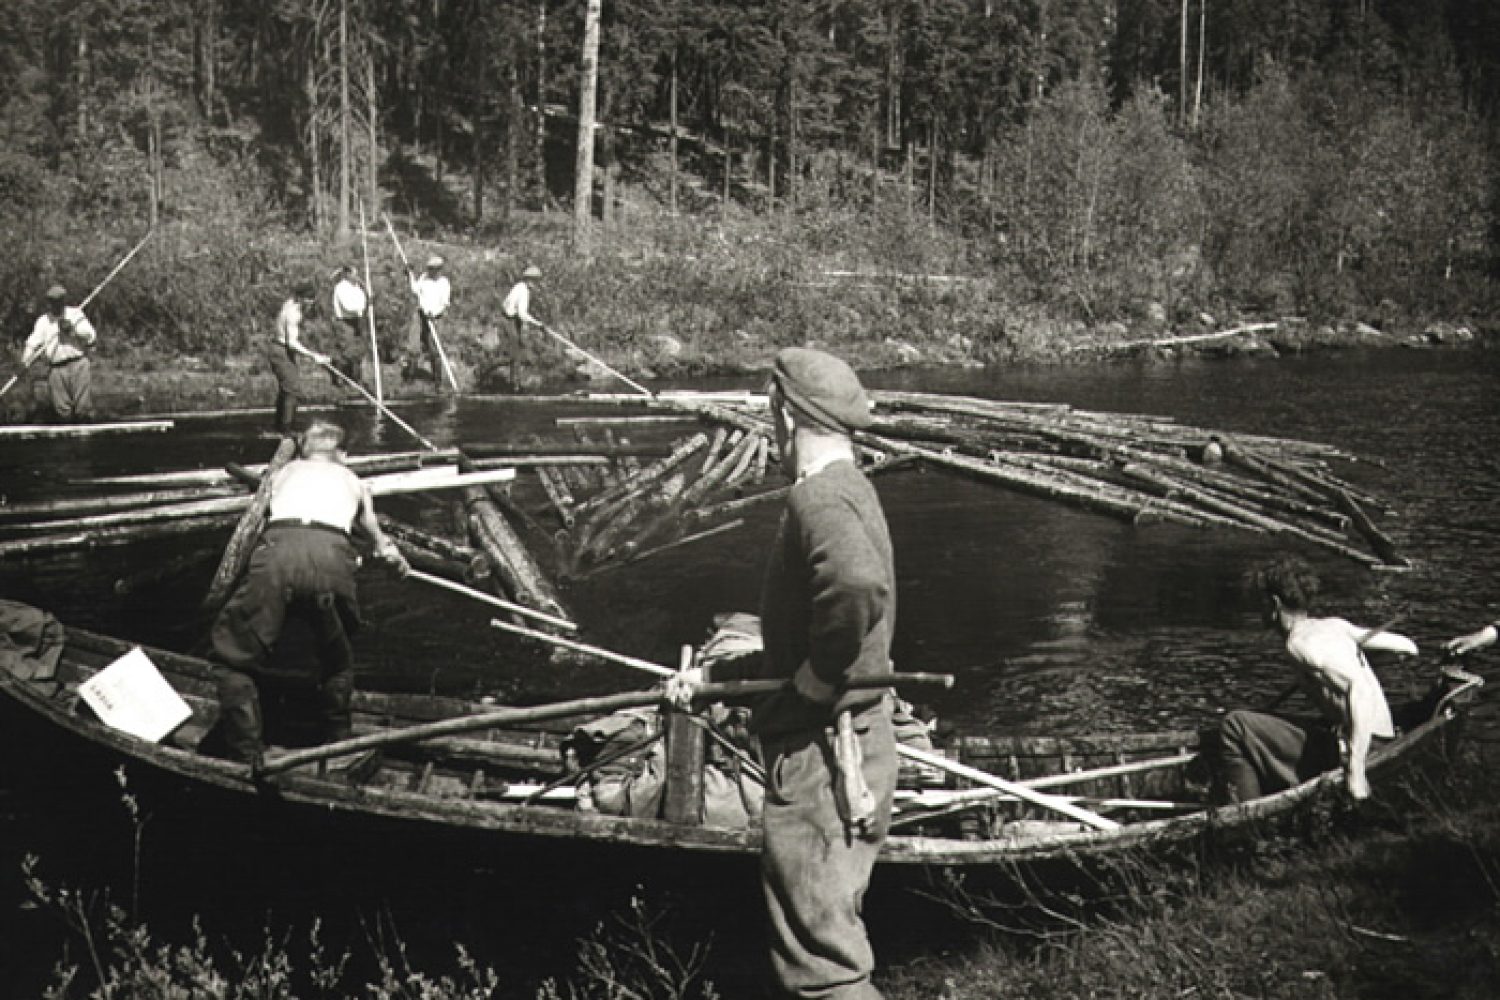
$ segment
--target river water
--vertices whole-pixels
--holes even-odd
[[[1285,662],[1238,583],[1247,567],[1289,546],[1268,536],[1159,525],[1139,528],[939,471],[907,469],[877,479],[896,543],[900,608],[894,655],[901,669],[956,673],[956,687],[929,700],[938,715],[961,728],[1053,733],[1203,726],[1227,708],[1259,702],[1285,684]],[[1373,572],[1337,556],[1294,544],[1323,574],[1325,609],[1369,626],[1389,622],[1416,639],[1425,654],[1414,661],[1376,664],[1392,696],[1422,688],[1435,669],[1439,641],[1494,619],[1500,606],[1500,351],[1385,350],[1228,362],[876,373],[866,379],[872,386],[949,392],[1163,416],[1201,427],[1320,440],[1361,458],[1334,471],[1390,504],[1377,521],[1414,564],[1408,572]],[[489,627],[486,607],[371,570],[360,581],[368,628],[357,641],[362,687],[495,694],[504,700],[538,701],[641,686],[647,678],[616,666],[554,668],[515,640]],[[755,608],[761,565],[779,513],[771,502],[752,509],[740,529],[569,585],[562,594],[587,640],[632,655],[674,664],[680,644],[701,642],[715,612]],[[188,650],[201,640],[203,625],[192,613],[214,563],[221,537],[197,538],[0,563],[0,594],[51,608],[61,619],[129,638]],[[0,491],[14,500],[55,495],[61,484],[91,476],[265,461],[273,443],[257,435],[264,416],[182,419],[169,434],[0,444]],[[554,423],[565,411],[496,399],[403,406],[399,414],[439,445],[566,435]],[[409,450],[414,443],[389,421],[349,408],[338,417],[352,431],[351,452]],[[459,515],[440,501],[393,499],[388,510],[445,531]],[[115,584],[151,564],[184,566],[180,574],[122,596]],[[689,426],[618,426],[614,434],[642,442],[670,442]],[[760,387],[745,380],[712,387]]]

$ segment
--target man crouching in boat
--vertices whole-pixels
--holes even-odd
[[[257,682],[290,614],[306,621],[315,634],[321,669],[317,677],[318,705],[323,740],[331,742],[350,736],[354,659],[348,636],[360,626],[354,578],[359,562],[349,534],[356,521],[375,543],[375,554],[405,576],[410,566],[378,525],[368,486],[343,464],[343,428],[317,419],[301,434],[299,458],[283,466],[272,479],[267,523],[243,579],[218,616],[210,633],[215,658],[226,669],[220,670],[221,733],[229,756],[256,765],[263,751],[263,726]]]
[[[1361,628],[1339,617],[1312,617],[1309,606],[1318,589],[1318,579],[1304,561],[1289,556],[1252,571],[1249,581],[1265,597],[1268,622],[1282,634],[1297,675],[1294,690],[1301,689],[1321,712],[1320,720],[1299,720],[1247,709],[1230,712],[1220,725],[1223,801],[1242,802],[1291,787],[1342,764],[1350,796],[1358,801],[1370,796],[1365,763],[1373,740],[1395,737],[1392,715],[1378,679],[1363,653],[1367,649],[1414,656],[1418,650],[1411,638],[1384,630]]]
[[[784,471],[794,480],[760,593],[765,676],[787,681],[786,686],[755,706],[750,729],[761,739],[767,777],[763,814],[762,883],[769,913],[772,967],[783,990],[789,996],[870,1000],[881,996],[870,981],[875,959],[861,915],[862,900],[888,829],[898,768],[889,693],[847,688],[847,681],[889,670],[896,601],[893,551],[885,517],[875,489],[858,466],[852,431],[870,424],[870,402],[855,373],[842,361],[821,351],[789,347],[776,356],[770,395],[771,416]],[[678,683],[685,689],[702,677],[691,670]]]

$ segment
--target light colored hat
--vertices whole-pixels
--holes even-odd
[[[63,300],[66,296],[66,292],[65,287],[55,284],[47,289],[45,296],[48,300]]]
[[[522,272],[522,279],[539,279],[543,276],[540,268],[534,265],[528,265]]]
[[[775,384],[789,403],[815,422],[837,430],[867,428],[872,421],[870,400],[852,368],[842,360],[819,350],[799,347],[782,349],[776,356],[773,374]]]
[[[438,255],[432,255],[427,260],[425,266],[430,269],[437,269],[442,268],[445,264],[444,258]]]

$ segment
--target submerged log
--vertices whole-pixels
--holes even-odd
[[[237,485],[226,484],[214,486],[185,487],[176,489],[13,503],[0,503],[0,520],[19,520],[63,514],[85,516],[98,513],[148,507],[164,504],[244,495],[244,490]]]
[[[118,595],[127,595],[156,586],[170,579],[194,570],[213,557],[213,552],[208,547],[187,552],[167,560],[153,563],[135,572],[119,577],[114,581],[113,590]]]
[[[215,612],[224,604],[247,565],[265,522],[271,498],[270,485],[275,472],[294,459],[297,453],[297,444],[292,438],[282,438],[262,477],[250,505],[243,513],[225,549],[220,563],[211,581],[201,606],[206,611]]]
[[[708,444],[708,436],[700,431],[678,442],[666,456],[621,479],[616,485],[578,504],[574,511],[576,517],[583,518],[612,505],[644,492],[671,473],[677,466],[686,461],[698,450]]]

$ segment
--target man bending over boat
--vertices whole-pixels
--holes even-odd
[[[1367,649],[1414,656],[1418,650],[1411,638],[1384,630],[1362,628],[1338,617],[1312,617],[1309,607],[1318,590],[1318,579],[1305,561],[1288,556],[1253,571],[1249,580],[1265,599],[1267,621],[1282,634],[1296,674],[1293,690],[1301,689],[1322,715],[1316,719],[1296,719],[1254,710],[1231,711],[1221,723],[1222,798],[1230,802],[1246,801],[1286,789],[1341,765],[1351,797],[1359,801],[1371,795],[1365,767],[1372,742],[1395,737],[1391,712],[1378,679],[1364,655]]]
[[[319,665],[316,677],[318,713],[325,743],[350,736],[353,657],[349,636],[360,626],[354,577],[360,563],[349,534],[356,521],[374,542],[374,553],[404,576],[410,566],[379,526],[368,486],[343,464],[343,429],[330,421],[314,420],[300,436],[300,457],[281,468],[272,479],[267,523],[243,579],[214,622],[211,633],[214,656],[219,663],[220,732],[230,757],[256,765],[263,751],[263,725],[257,683],[290,615],[306,621],[316,637]]]
[[[770,393],[771,416],[783,469],[793,482],[762,587],[763,676],[785,680],[785,687],[755,706],[750,729],[761,739],[767,777],[763,814],[762,883],[769,913],[772,967],[783,991],[795,997],[879,998],[870,978],[875,959],[861,915],[862,900],[889,824],[898,768],[889,691],[849,689],[848,681],[888,670],[896,604],[893,552],[885,516],[873,486],[858,467],[851,431],[870,425],[870,402],[855,373],[841,360],[816,350],[789,347],[776,356]],[[696,668],[668,687],[679,701],[703,675]]]

